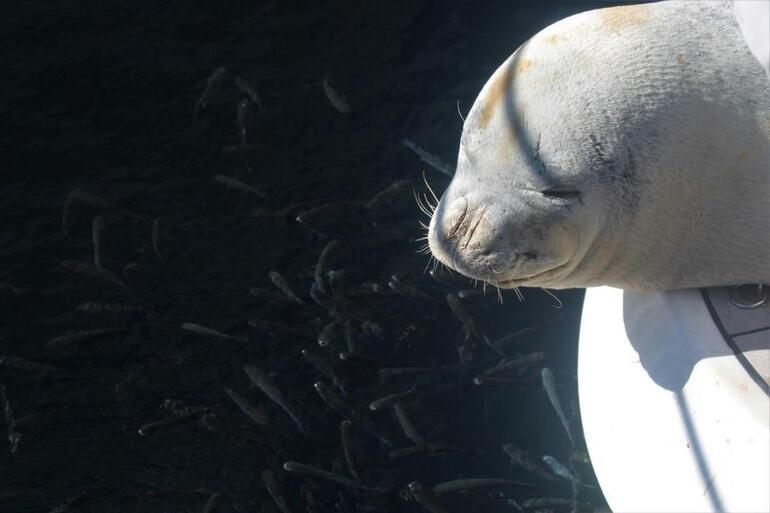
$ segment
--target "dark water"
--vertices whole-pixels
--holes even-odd
[[[571,446],[540,385],[538,365],[514,375],[534,382],[534,386],[473,386],[474,369],[492,365],[500,358],[478,341],[462,371],[380,382],[377,367],[459,366],[463,327],[446,306],[445,294],[473,286],[466,281],[440,283],[423,273],[428,258],[417,253],[421,218],[409,186],[389,211],[362,209],[359,205],[396,180],[409,179],[418,192],[428,192],[421,178],[422,162],[399,142],[404,135],[451,162],[462,130],[456,104],[466,113],[488,76],[515,48],[541,28],[572,13],[607,4],[580,2],[424,1],[114,2],[23,2],[3,10],[0,58],[0,167],[4,176],[0,185],[0,357],[16,357],[55,369],[26,368],[2,359],[0,377],[10,415],[0,415],[0,511],[199,512],[212,494],[220,494],[219,511],[279,511],[266,490],[260,472],[272,468],[294,511],[304,511],[308,494],[316,497],[317,511],[422,511],[421,506],[398,495],[413,480],[429,486],[455,478],[502,477],[539,484],[540,490],[513,488],[442,497],[447,512],[518,511],[507,499],[571,496],[569,482],[543,480],[511,465],[500,447],[508,441],[524,448],[536,459],[547,453],[567,463]],[[438,453],[388,459],[388,449],[353,421],[354,455],[364,483],[392,485],[393,493],[375,497],[281,471],[284,461],[298,461],[346,474],[339,438],[340,416],[321,401],[312,384],[327,380],[301,356],[310,347],[336,364],[350,391],[346,401],[362,411],[398,447],[411,446],[391,411],[367,412],[370,400],[419,384],[432,392],[405,399],[404,406],[421,435],[433,443],[453,444],[479,454]],[[561,397],[576,433],[580,425],[576,403],[576,336],[582,293],[561,292],[562,310],[540,290],[526,290],[524,303],[507,291],[501,306],[493,294],[465,301],[480,331],[492,339],[554,318],[561,320],[504,348],[509,357],[541,350],[558,380]],[[334,286],[335,312],[343,321],[330,347],[320,349],[314,341],[333,316],[309,298],[315,262],[331,237],[341,241],[328,266],[345,273]],[[251,384],[241,368],[250,362],[267,371],[300,413],[311,436],[302,437],[288,416]],[[62,261],[93,262],[92,219],[99,214],[104,220],[101,261],[126,287],[68,271]],[[237,75],[253,83],[265,107],[250,106],[244,151],[236,122],[236,103],[244,96],[232,82]],[[78,188],[114,203],[113,208],[77,202],[67,234],[61,227],[66,195]],[[168,430],[140,437],[139,426],[179,415],[179,409],[207,412]],[[240,411],[224,390],[231,389],[268,412],[270,423],[258,426]],[[326,100],[320,83],[327,72],[353,109],[349,115],[340,114]],[[193,109],[213,69],[224,65],[226,77],[194,120]],[[347,323],[359,351],[378,360],[376,364],[342,362],[335,355],[347,349],[343,326]],[[140,305],[141,313],[92,314],[76,308],[86,302]],[[306,304],[285,301],[267,277],[269,270],[279,271]],[[218,184],[214,175],[234,176],[267,194],[268,200]],[[387,288],[394,272],[402,283],[418,288],[431,299],[402,297]],[[299,211],[331,202],[343,202],[304,225],[293,220]],[[184,331],[181,323],[196,323],[239,338],[225,340]],[[99,329],[119,330],[88,340],[51,340],[64,335]],[[599,507],[604,501],[596,489],[581,487],[579,501]],[[428,180],[439,195],[449,180],[428,168]],[[590,467],[576,463],[585,482],[596,485]],[[359,286],[366,281],[379,284],[383,292],[367,294]],[[155,219],[159,225],[158,256],[151,241]],[[22,435],[14,453],[6,431]],[[278,294],[249,295],[252,286]]]

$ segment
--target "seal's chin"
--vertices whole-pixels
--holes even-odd
[[[533,274],[525,275],[520,275],[502,280],[486,280],[490,283],[502,289],[508,289],[522,287],[543,287],[566,274],[565,271],[569,270],[572,258],[568,258],[560,263],[549,267],[548,269]]]

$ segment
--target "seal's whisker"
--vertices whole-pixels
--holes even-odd
[[[519,301],[519,302],[523,302],[524,300],[523,294],[520,289],[519,287],[514,287],[513,289],[516,296]]]
[[[503,303],[503,298],[502,293],[500,287],[496,285],[497,293],[497,298],[500,305],[504,304]]]
[[[439,202],[439,199],[432,188],[429,184],[427,180],[425,171],[423,168],[422,173],[423,180],[427,188],[430,192],[436,204],[437,206]]]
[[[416,239],[415,238],[415,242],[423,241],[427,241],[429,237],[430,236],[426,235],[421,237],[420,237]]]
[[[564,306],[563,305],[562,301],[553,293],[552,293],[542,286],[541,289],[542,290],[556,301],[557,303],[556,309],[560,309]]]
[[[430,267],[432,262],[436,261],[436,260],[431,253],[429,258],[423,271],[423,275],[424,275],[428,272],[428,268]]]
[[[457,111],[458,114],[463,123],[465,122],[465,118],[463,116],[461,112],[459,102],[459,98],[456,103]]]
[[[423,213],[430,218],[432,214],[429,209],[425,206],[422,200],[415,190],[413,191],[416,202],[418,207],[422,213]]]
[[[429,226],[424,223],[425,222],[419,221],[419,225],[424,229],[427,231],[428,229],[429,231]]]

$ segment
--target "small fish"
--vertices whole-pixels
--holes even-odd
[[[101,257],[101,246],[102,234],[105,228],[104,220],[102,216],[97,216],[93,218],[92,227],[92,238],[94,253],[94,262],[97,267],[102,268]]]
[[[418,289],[399,280],[395,280],[391,279],[388,283],[388,286],[396,293],[403,297],[416,299],[431,302],[437,302],[434,298]]]
[[[360,481],[360,477],[356,469],[352,451],[353,447],[352,434],[352,423],[350,419],[345,419],[340,424],[340,435],[343,452],[347,466],[351,476],[358,482]]]
[[[261,99],[253,85],[245,79],[237,75],[234,80],[234,81],[239,90],[249,98],[260,110],[264,112],[264,106]]]
[[[348,114],[351,110],[350,106],[345,98],[333,88],[331,84],[330,74],[328,71],[323,79],[322,84],[323,89],[326,96],[331,105],[342,114]]]
[[[340,219],[344,216],[350,215],[351,211],[351,203],[348,201],[336,201],[325,203],[299,212],[296,216],[296,221],[301,224],[305,224],[312,223],[321,219],[335,220]]]
[[[197,102],[194,110],[193,119],[197,118],[198,113],[202,110],[205,109],[211,97],[224,78],[226,73],[226,67],[217,67],[207,79],[207,82],[205,87]]]
[[[380,325],[369,320],[365,320],[361,322],[360,326],[363,333],[374,337],[378,339],[384,339],[384,330]]]
[[[411,495],[416,501],[418,503],[431,513],[449,513],[437,500],[432,491],[425,489],[422,484],[415,482],[411,482],[407,487],[407,489]]]
[[[461,299],[454,293],[448,293],[446,296],[447,303],[450,309],[457,319],[461,322],[466,333],[474,335],[477,339],[481,340],[494,352],[501,356],[504,356],[500,349],[491,342],[487,336],[480,333],[473,319],[463,304]]]
[[[260,472],[261,476],[266,488],[281,512],[284,513],[292,513],[292,510],[277,480],[274,472],[269,469],[265,469]]]
[[[454,174],[451,164],[450,165],[438,157],[429,153],[420,147],[408,138],[404,137],[401,142],[405,146],[417,154],[420,160],[436,170],[445,174],[451,178]]]
[[[305,302],[294,293],[289,286],[285,278],[279,273],[277,271],[271,270],[268,274],[270,281],[289,298],[293,301],[299,304],[305,304]]]
[[[370,410],[375,411],[384,408],[393,404],[397,401],[403,398],[407,397],[415,393],[416,388],[416,384],[409,389],[403,392],[394,393],[375,400],[370,403],[369,408]]]
[[[393,406],[399,424],[407,437],[418,446],[427,446],[428,444],[427,440],[419,433],[414,425],[409,418],[405,410],[400,402],[396,401]]]
[[[545,454],[542,458],[543,462],[546,463],[553,473],[569,481],[574,483],[579,484],[578,480],[574,475],[568,468],[553,457]]]
[[[248,126],[250,114],[250,100],[246,98],[242,98],[237,104],[236,109],[236,116],[239,132],[241,146],[242,150],[247,144]]]
[[[263,192],[247,184],[236,178],[224,175],[215,175],[214,178],[218,183],[242,192],[253,194],[262,199],[268,199],[268,196]]]
[[[283,464],[283,469],[289,472],[301,475],[307,477],[330,481],[351,489],[374,493],[384,493],[390,490],[388,487],[367,485],[362,483],[359,483],[347,477],[304,464],[292,461],[288,461]]]
[[[116,303],[84,302],[77,306],[75,309],[83,313],[98,314],[106,313],[110,314],[143,312],[144,310],[141,306],[135,305]]]
[[[295,424],[299,430],[304,436],[308,437],[308,434],[303,424],[293,409],[288,402],[282,391],[275,385],[271,381],[266,373],[255,365],[251,364],[247,364],[242,368],[254,385],[255,385],[269,398],[286,412]]]
[[[159,244],[161,232],[161,218],[155,218],[153,222],[152,233],[152,245],[154,253],[156,257],[160,262],[165,263],[165,259],[162,255],[160,249]]]
[[[486,478],[471,478],[469,479],[461,479],[440,483],[433,487],[433,493],[437,495],[459,492],[470,491],[489,488],[511,487],[528,488],[538,488],[534,484],[506,479]]]
[[[392,447],[394,445],[385,436],[376,425],[353,408],[346,403],[343,399],[338,396],[322,382],[315,382],[314,387],[321,398],[336,412],[343,418],[350,419],[383,443],[388,446]]]
[[[511,370],[543,361],[545,357],[544,352],[533,352],[522,356],[510,359],[504,359],[494,366],[483,371],[482,372],[479,377],[493,377]]]
[[[563,314],[558,317],[550,320],[517,330],[497,339],[492,342],[495,347],[501,347],[528,335],[538,332],[545,328],[553,325],[560,321],[563,316]]]
[[[413,186],[412,180],[398,180],[379,192],[364,204],[368,210],[376,213],[381,216],[404,211],[402,209],[413,201],[409,191]]]
[[[39,363],[22,358],[8,355],[0,355],[0,367],[6,367],[24,371],[46,373],[59,371],[59,369],[55,367]]]
[[[185,415],[169,417],[161,420],[145,424],[138,428],[138,434],[142,436],[147,436],[172,429],[184,424],[193,422],[199,419],[206,411],[198,410],[189,413]]]
[[[270,420],[266,412],[260,407],[256,407],[250,404],[247,400],[232,389],[226,389],[225,391],[236,404],[243,413],[245,414],[258,425],[264,425],[269,424]]]
[[[113,273],[107,270],[82,262],[67,260],[60,262],[63,269],[73,274],[80,274],[111,283],[129,292],[131,291],[126,284],[122,281]]]
[[[327,293],[324,282],[324,276],[327,265],[327,262],[330,254],[340,246],[339,240],[334,239],[329,241],[320,253],[319,258],[314,269],[314,280],[319,290],[323,293]]]
[[[532,459],[526,451],[510,443],[507,443],[502,446],[503,451],[509,456],[512,465],[518,465],[533,474],[544,479],[550,480],[554,479],[553,475],[537,461]]]
[[[348,395],[343,379],[339,377],[338,373],[331,362],[330,362],[322,356],[309,349],[303,349],[300,354],[324,376],[332,382],[336,388],[340,390],[344,396]]]
[[[543,386],[555,412],[563,426],[571,443],[574,442],[569,423],[562,407],[558,394],[553,374],[548,367],[542,369],[541,374]]]
[[[68,345],[77,345],[88,342],[94,342],[102,339],[125,334],[130,330],[123,328],[109,328],[104,329],[80,331],[61,336],[55,337],[49,340],[46,344],[46,348],[51,348]]]
[[[75,189],[69,193],[65,199],[62,215],[62,229],[65,234],[68,234],[74,224],[77,207],[79,203],[85,203],[95,208],[108,209],[112,209],[117,208],[115,204],[80,189]]]
[[[7,429],[7,436],[10,446],[10,450],[12,454],[16,454],[23,438],[21,433],[17,431],[17,428],[14,414],[9,400],[7,396],[6,390],[4,385],[0,383],[0,398],[4,404],[4,412]]]
[[[247,341],[245,338],[228,335],[213,329],[190,322],[181,324],[181,328],[192,333],[205,336],[211,336],[226,340],[231,340],[243,342]]]
[[[336,338],[337,334],[337,329],[341,321],[340,319],[335,319],[325,325],[318,337],[317,342],[320,347],[325,347],[329,346],[332,341]]]
[[[221,496],[217,493],[212,493],[209,497],[200,513],[214,513],[218,508],[219,503]]]
[[[358,347],[353,322],[349,319],[345,320],[344,328],[345,338],[348,351],[347,350],[347,354],[356,354],[358,351]]]

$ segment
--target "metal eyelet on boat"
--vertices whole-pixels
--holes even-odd
[[[754,309],[764,305],[767,301],[770,294],[769,287],[762,284],[751,284],[749,285],[743,285],[735,286],[730,289],[730,299],[733,305],[742,309]]]

